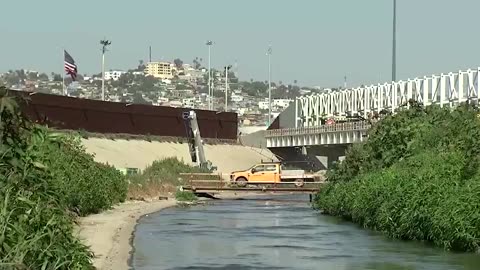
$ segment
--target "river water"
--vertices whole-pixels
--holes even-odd
[[[174,269],[226,269],[230,270],[241,269],[353,269],[395,270],[406,269],[445,270],[456,269],[475,270],[480,269],[480,255],[451,253],[416,242],[406,242],[388,239],[380,234],[360,228],[352,223],[341,221],[336,218],[321,215],[312,209],[308,203],[308,196],[297,195],[291,196],[260,197],[241,200],[227,200],[215,201],[210,205],[203,205],[184,208],[176,207],[143,217],[138,224],[133,243],[134,249],[131,264],[135,270]]]

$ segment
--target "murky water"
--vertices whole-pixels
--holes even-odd
[[[396,240],[390,240],[377,233],[362,229],[353,224],[330,217],[323,216],[312,210],[308,204],[308,197],[300,196],[267,198],[227,201],[216,201],[211,205],[167,209],[159,213],[142,218],[135,234],[134,245],[135,249],[132,259],[132,264],[135,270],[172,269],[303,269],[366,269],[385,270],[414,269],[445,270],[456,269],[475,270],[480,269],[480,254],[454,254],[416,242],[404,242]]]

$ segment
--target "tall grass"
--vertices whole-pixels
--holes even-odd
[[[428,241],[449,250],[473,251],[480,249],[480,172],[479,168],[480,138],[480,123],[477,109],[471,106],[464,105],[452,111],[435,107],[424,108],[417,106],[384,119],[370,132],[368,142],[353,146],[348,152],[345,160],[328,173],[329,183],[315,196],[314,207],[323,210],[323,213],[342,217],[372,229],[381,231],[393,238]]]
[[[129,198],[152,197],[171,192],[171,193],[175,192],[177,186],[185,184],[181,173],[209,173],[210,171],[196,167],[191,166],[187,164],[175,157],[170,157],[155,161],[144,170],[141,174],[129,176],[128,179],[130,183],[129,190]]]
[[[59,136],[30,123],[21,115],[16,101],[8,95],[7,89],[0,87],[0,255],[0,269],[93,269],[92,262],[93,254],[73,235],[74,221],[72,211],[84,215],[106,209],[114,203],[125,199],[127,184],[124,177],[111,167],[94,162],[92,156],[86,154],[77,141],[69,137]]]

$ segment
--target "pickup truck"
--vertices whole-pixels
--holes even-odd
[[[278,162],[273,162],[271,163],[265,163],[257,164],[247,170],[241,171],[235,171],[230,174],[230,180],[238,186],[240,187],[244,187],[250,184],[256,185],[261,184],[292,183],[296,185],[294,186],[301,187],[304,185],[304,182],[314,182],[315,174],[306,174],[304,170],[284,170],[282,164]]]

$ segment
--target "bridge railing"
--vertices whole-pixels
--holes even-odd
[[[266,131],[266,137],[277,137],[288,136],[301,135],[318,134],[336,132],[340,132],[362,130],[367,130],[372,126],[366,121],[359,121],[357,122],[351,122],[341,123],[329,125],[325,125],[314,127],[289,128],[283,129],[275,129]]]
[[[408,100],[415,100],[424,106],[437,105],[444,107],[454,107],[464,102],[469,101],[474,102],[480,100],[480,68],[456,71],[437,75],[426,76],[386,83],[328,92],[319,94],[315,94],[308,96],[297,97],[295,101],[295,123],[296,127],[304,126],[319,126],[322,118],[337,115],[357,114],[366,116],[371,112],[380,112],[384,110],[394,113],[405,104],[407,108],[409,107]]]

